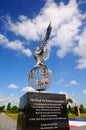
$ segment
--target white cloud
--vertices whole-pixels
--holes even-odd
[[[64,80],[63,78],[62,78],[60,79],[59,80],[56,84],[60,84],[65,81]]]
[[[18,89],[18,86],[14,84],[11,84],[7,87],[13,89]]]
[[[13,105],[18,105],[19,107],[19,98],[18,98],[13,94],[8,95],[10,96],[4,96],[3,92],[1,95],[0,93],[0,105],[7,105],[9,102]]]
[[[22,51],[22,53],[29,57],[33,54],[32,53],[30,49],[28,48],[23,48]]]
[[[0,103],[3,103],[5,100],[4,95],[0,94]]]
[[[61,44],[61,46],[70,46],[71,44],[71,43],[67,41],[71,41],[73,36],[77,33],[78,29],[78,28],[81,24],[80,18],[80,14],[78,10],[76,1],[70,1],[68,5],[63,5],[65,4],[61,2],[60,5],[56,4],[54,1],[50,1],[46,2],[45,6],[41,9],[37,16],[32,19],[29,18],[25,16],[21,15],[19,17],[18,21],[14,23],[11,19],[12,18],[8,17],[8,21],[9,29],[15,33],[16,35],[20,35],[24,37],[29,40],[39,40],[41,35],[43,36],[44,34],[44,30],[45,30],[47,25],[48,25],[50,21],[50,19],[53,27],[53,30],[52,35],[54,36],[53,38],[56,42],[54,44],[58,45],[58,40]],[[64,41],[65,43],[67,45],[64,45]],[[67,13],[64,13],[65,12]]]
[[[1,94],[2,94],[1,90],[0,93]]]
[[[82,0],[84,1],[80,0],[78,1],[79,5],[82,5],[83,3],[86,4],[86,0]]]
[[[70,95],[73,97],[76,95],[73,93]]]
[[[36,90],[31,87],[26,87],[22,89],[22,92],[36,92]]]
[[[17,103],[18,105],[19,101],[19,98],[15,97],[15,95],[14,94],[10,94],[7,98],[7,101],[13,103],[13,104]]]
[[[69,94],[68,93],[64,91],[60,91],[59,94],[63,94],[66,95],[66,98],[69,98]]]
[[[69,84],[73,85],[77,85],[78,83],[74,80],[73,80],[69,82],[71,83]]]
[[[29,48],[25,48],[22,42],[18,40],[13,41],[9,41],[3,34],[0,34],[0,45],[1,45],[6,48],[12,49],[13,50],[18,51],[26,55],[27,56],[31,56],[32,53],[30,49]]]
[[[72,106],[78,105],[78,101],[73,98],[75,97],[71,97],[75,95],[73,94],[69,95],[67,92],[63,91],[62,91],[58,93],[61,94],[65,94],[66,95],[66,99],[70,98],[71,99],[73,100],[73,104],[69,103],[69,105],[74,105]]]
[[[73,81],[70,81],[70,83],[65,85],[66,87],[78,85],[78,84],[75,80],[71,80]]]
[[[86,94],[86,90],[83,90],[83,94]]]
[[[82,68],[86,68],[86,27],[81,34],[81,35],[77,37],[77,40],[79,40],[79,42],[77,46],[75,47],[74,52],[80,57],[77,61],[78,63],[77,68],[82,69]]]
[[[0,44],[4,44],[3,45],[8,43],[8,40],[4,35],[0,34]]]
[[[52,46],[56,46],[57,48],[57,53],[56,51],[57,56],[62,57],[64,57],[67,53],[71,52],[76,54],[76,55],[80,56],[80,60],[79,58],[77,64],[77,68],[81,69],[82,68],[86,68],[86,54],[83,50],[84,47],[84,50],[85,48],[85,42],[83,43],[83,47],[84,46],[82,49],[82,42],[86,40],[85,35],[86,37],[86,35],[85,31],[84,33],[82,28],[81,28],[83,24],[82,20],[83,18],[85,19],[86,14],[81,14],[80,10],[79,12],[78,3],[77,4],[76,0],[69,0],[68,4],[65,5],[63,2],[60,2],[60,5],[56,4],[54,0],[47,0],[45,5],[36,16],[32,18],[32,19],[26,16],[22,15],[19,16],[17,21],[15,23],[9,15],[6,22],[6,25],[10,31],[14,32],[17,35],[21,36],[29,41],[32,40],[34,41],[39,40],[44,36],[46,28],[50,21],[51,21],[52,25],[52,35],[48,45],[50,50]],[[21,52],[25,53],[23,52],[27,53],[26,49]],[[77,39],[78,45],[77,43],[77,47],[75,43]],[[85,55],[83,54],[81,53],[85,53]],[[81,52],[80,50],[81,48]],[[82,29],[82,32],[81,30]],[[28,52],[29,54],[29,51]]]

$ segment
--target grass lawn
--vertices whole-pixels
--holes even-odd
[[[75,116],[74,114],[70,113],[68,115],[69,118],[86,118],[86,113],[81,113],[80,116]],[[13,119],[17,120],[18,116],[18,114],[7,113],[6,115],[12,118]]]
[[[10,113],[5,114],[13,119],[17,120],[18,116],[17,112],[16,114]]]
[[[86,118],[86,113],[81,113],[80,116],[75,116],[74,114],[70,113],[68,115],[69,118]]]

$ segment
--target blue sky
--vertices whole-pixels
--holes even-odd
[[[86,1],[84,0],[37,0],[39,1],[31,0],[1,0],[0,3],[0,105],[7,104],[9,101],[13,104],[18,104],[19,99],[22,95],[28,91],[33,91],[31,87],[28,83],[28,74],[33,67],[36,63],[33,56],[35,48],[40,45],[43,38],[46,32],[46,29],[51,20],[52,30],[50,40],[49,38],[48,44],[49,54],[50,54],[49,58],[45,63],[52,71],[53,75],[53,79],[51,87],[46,90],[47,92],[54,93],[65,93],[67,97],[73,98],[74,103],[78,105],[83,104],[86,108],[86,48]]]

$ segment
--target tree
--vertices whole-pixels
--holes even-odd
[[[70,98],[67,99],[67,107],[68,113],[72,113],[73,111],[72,107],[69,105],[68,106],[69,103],[73,103],[73,100]]]
[[[0,112],[3,112],[5,108],[5,105],[1,106],[0,107]]]
[[[11,103],[8,103],[7,107],[7,111],[10,111],[11,109]]]
[[[84,113],[85,111],[83,104],[81,104],[79,108],[80,112],[80,113]]]
[[[11,110],[12,113],[17,113],[18,111],[18,107],[16,105],[12,107]]]
[[[68,109],[68,113],[71,113],[72,112],[72,108],[69,104]]]
[[[70,98],[67,99],[67,104],[72,103],[73,103],[73,100]]]

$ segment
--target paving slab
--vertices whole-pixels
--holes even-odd
[[[1,113],[0,116],[0,130],[16,130],[17,122],[16,121],[12,119],[7,116],[6,115],[5,113]]]
[[[86,130],[86,126],[83,126],[79,127],[71,129],[69,130]]]

